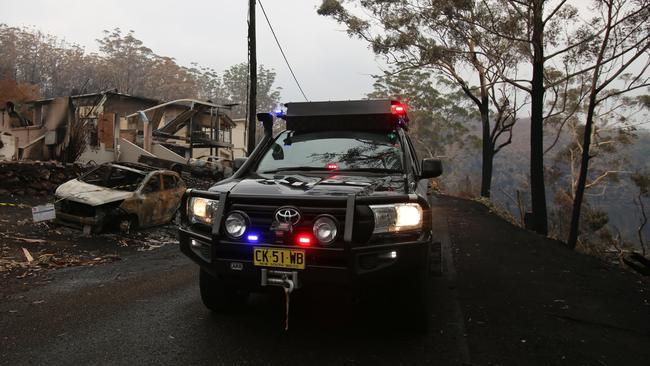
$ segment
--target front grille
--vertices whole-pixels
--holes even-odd
[[[61,212],[77,216],[86,217],[95,217],[95,207],[85,204],[68,200],[64,200],[59,202],[57,207]]]
[[[247,214],[250,220],[251,226],[248,232],[257,234],[260,238],[259,243],[273,244],[275,240],[274,234],[269,230],[274,221],[274,217],[276,210],[282,206],[271,204],[253,204],[233,203],[230,207],[230,211],[241,211]],[[326,214],[334,217],[338,222],[339,235],[337,241],[329,246],[338,246],[342,243],[345,221],[345,216],[346,208],[342,206],[337,207],[332,205],[330,201],[329,205],[315,206],[291,206],[297,208],[300,212],[301,216],[301,220],[294,228],[294,233],[301,232],[311,232],[313,223],[318,216]]]

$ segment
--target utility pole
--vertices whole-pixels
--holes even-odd
[[[248,34],[249,66],[249,99],[247,129],[248,133],[247,142],[247,155],[250,156],[256,144],[256,104],[257,82],[256,44],[255,15],[256,0],[249,0],[249,11]]]

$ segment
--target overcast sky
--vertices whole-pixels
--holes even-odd
[[[192,62],[222,71],[229,66],[247,60],[247,21],[248,1],[244,0],[156,0],[112,0],[108,1],[86,0],[3,0],[0,22],[13,26],[33,26],[41,30],[85,47],[89,51],[97,51],[96,39],[102,37],[102,30],[118,27],[125,31],[130,30],[157,54],[176,58],[178,63],[188,66]],[[343,27],[331,19],[318,15],[315,11],[322,0],[261,0],[290,63],[307,96],[312,100],[359,99],[371,90],[373,81],[370,75],[381,73],[380,66],[365,42],[347,37]],[[258,4],[257,11],[257,51],[258,63],[274,69],[277,73],[276,85],[281,87],[282,102],[303,100],[280,54]]]

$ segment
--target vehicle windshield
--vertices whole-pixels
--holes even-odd
[[[351,170],[385,172],[402,172],[402,149],[396,133],[389,133],[338,131],[303,132],[285,131],[277,137],[274,143],[261,160],[257,168],[257,173],[271,173],[283,170]]]
[[[135,191],[140,185],[146,174],[144,174],[113,166],[102,165],[82,176],[79,180],[90,184],[113,189],[125,191]]]

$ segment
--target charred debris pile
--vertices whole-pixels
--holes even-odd
[[[72,179],[75,179],[96,166],[92,164],[82,164],[78,163],[66,164],[55,161],[37,161],[21,160],[19,161],[0,161],[0,194],[9,194],[19,196],[43,196],[52,195],[58,186]],[[216,182],[216,180],[208,177],[195,176],[185,172],[182,177],[188,187],[206,189]]]
[[[52,194],[59,185],[71,179],[78,177],[92,167],[80,164],[65,164],[55,161],[0,161],[0,193],[10,194],[20,196],[28,195],[33,196],[43,196]]]

